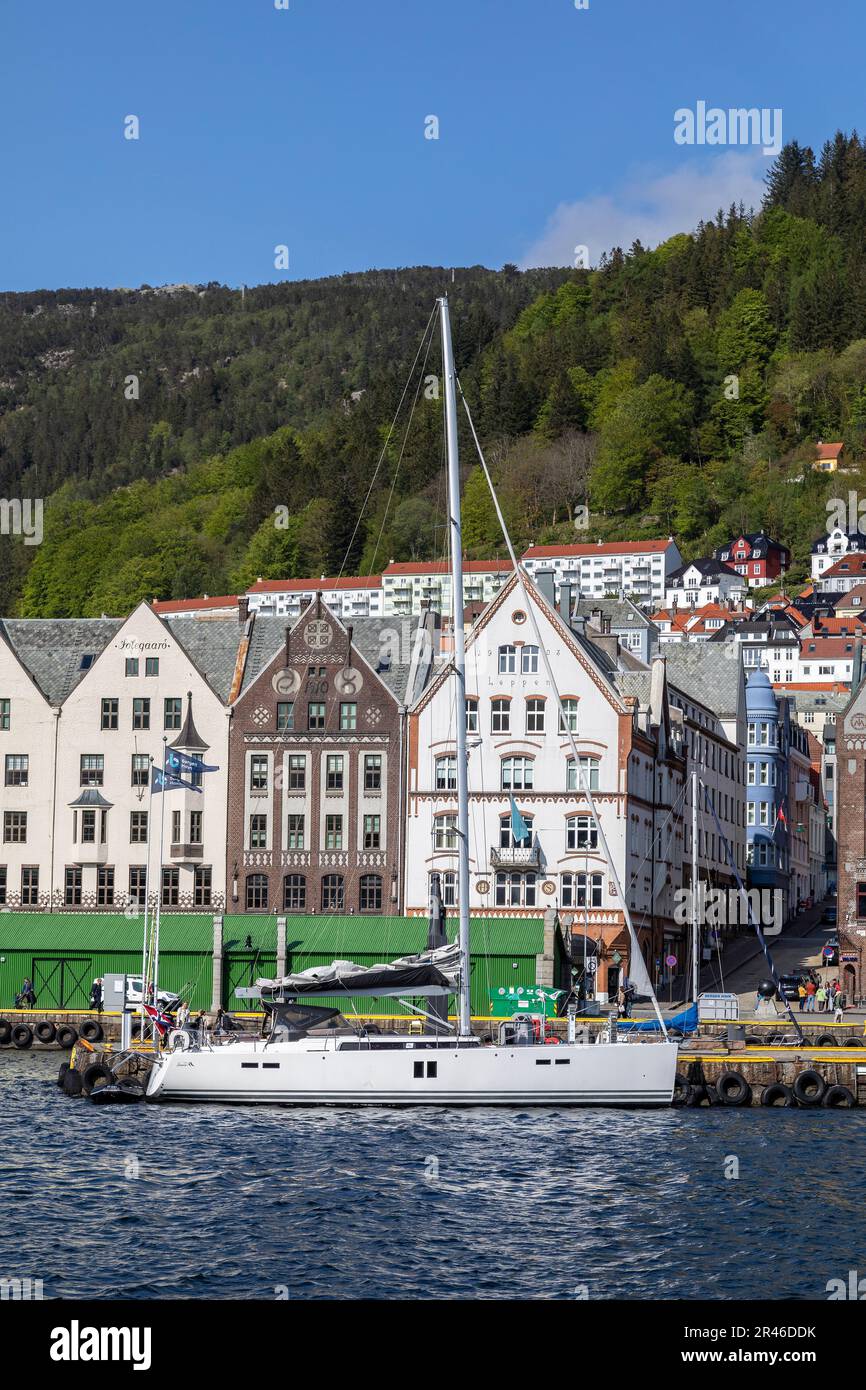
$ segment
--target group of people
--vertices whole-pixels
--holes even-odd
[[[801,980],[798,990],[799,1012],[811,1012],[834,1013],[834,1022],[842,1022],[845,1005],[845,998],[838,979],[825,983],[811,975],[807,979]]]

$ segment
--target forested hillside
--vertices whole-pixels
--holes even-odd
[[[45,542],[30,549],[6,537],[0,550],[4,606],[33,616],[125,611],[140,597],[225,592],[255,577],[375,570],[389,559],[439,556],[445,544],[440,403],[419,392],[412,419],[404,409],[368,499],[374,468],[436,294],[449,290],[459,367],[518,542],[674,533],[686,554],[705,553],[737,529],[765,527],[795,550],[794,578],[805,571],[810,540],[824,527],[825,498],[841,484],[810,472],[815,440],[842,439],[855,469],[866,455],[866,144],[839,133],[818,155],[789,144],[770,170],[763,209],[731,208],[655,249],[614,250],[596,271],[457,270],[411,269],[236,292],[212,285],[174,293],[81,291],[5,296],[0,302],[0,470],[5,496],[48,496]],[[491,554],[500,542],[466,441],[465,540],[472,554]],[[574,507],[590,505],[589,531],[574,532]],[[439,369],[437,344],[413,381]],[[126,399],[125,381],[139,377],[140,399]],[[843,481],[845,490],[861,485],[857,471]]]

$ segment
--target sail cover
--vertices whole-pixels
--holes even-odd
[[[262,1000],[276,1000],[291,996],[335,996],[342,993],[354,995],[431,997],[451,994],[457,991],[459,974],[459,946],[453,944],[398,959],[389,963],[361,966],[349,961],[337,960],[326,966],[319,966],[274,980],[261,979],[256,981]]]

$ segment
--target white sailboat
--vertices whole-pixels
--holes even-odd
[[[678,1046],[668,1038],[588,785],[583,786],[624,912],[632,943],[630,974],[640,993],[653,998],[661,1037],[589,1042],[569,1030],[569,1039],[554,1046],[535,1038],[528,1018],[503,1024],[498,1042],[483,1041],[472,1033],[470,1014],[469,835],[466,730],[464,718],[456,718],[459,934],[454,944],[364,970],[345,961],[257,985],[269,1025],[267,1037],[218,1037],[178,1031],[151,1069],[147,1099],[319,1105],[580,1105],[661,1106],[672,1101]],[[452,350],[448,302],[439,300],[445,391],[456,710],[466,708],[461,519],[457,427],[457,382]],[[457,993],[459,1022],[452,1037],[438,1024],[422,1035],[381,1035],[349,1026],[330,1001],[337,997],[439,998]],[[500,514],[513,564],[524,590],[527,582],[518,564]],[[548,667],[549,680],[558,702],[555,683]],[[534,622],[534,605],[526,603]]]

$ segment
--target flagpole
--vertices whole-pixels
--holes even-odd
[[[148,945],[150,873],[151,850],[152,808],[153,782],[153,759],[151,758],[149,767],[148,786],[149,792],[146,852],[146,864],[142,968],[142,997],[140,1009],[141,1019],[140,1037],[144,1041],[146,1015],[144,1007],[146,1000]]]
[[[157,880],[157,893],[153,959],[153,1006],[159,1013],[158,990],[159,960],[159,944],[161,916],[163,867],[164,823],[165,817],[165,804],[167,795],[165,779],[165,768],[167,736],[163,736],[162,781],[159,852],[159,862]],[[156,1042],[157,1035],[156,1018],[154,1024],[154,1039]]]

